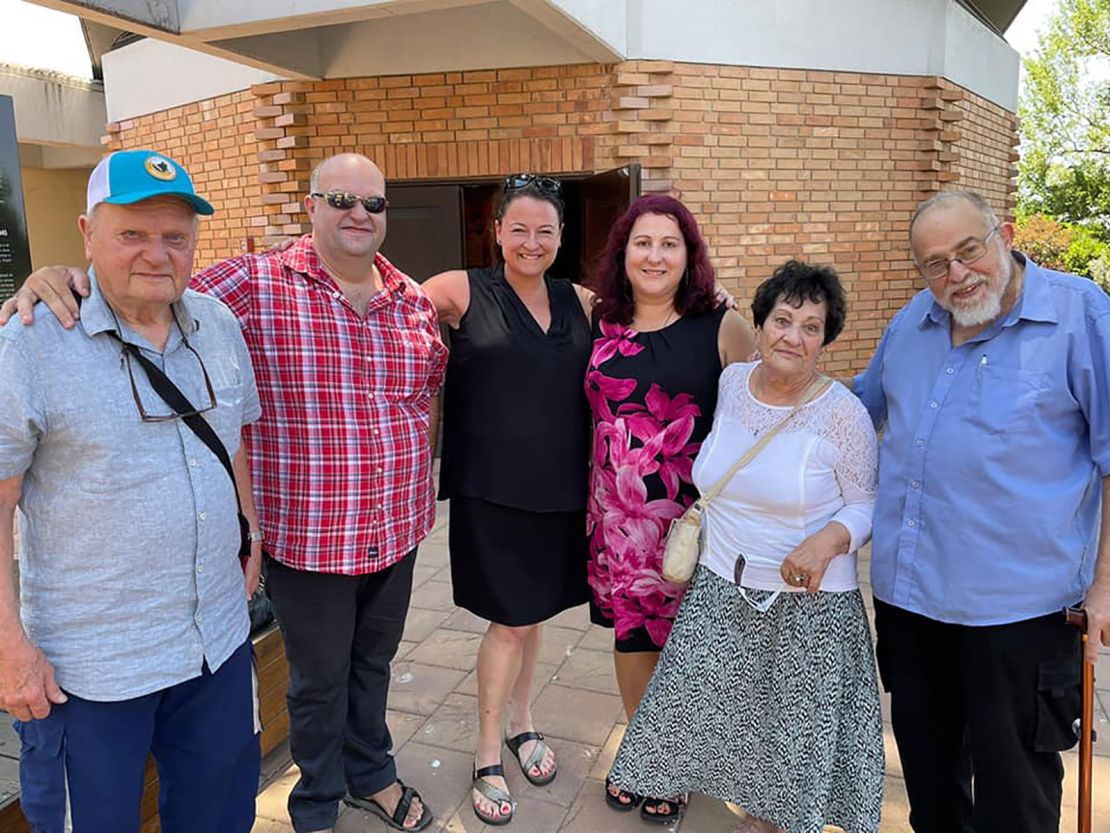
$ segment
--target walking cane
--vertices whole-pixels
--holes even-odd
[[[1086,611],[1080,608],[1069,607],[1064,610],[1067,623],[1080,628],[1082,647],[1082,712],[1078,724],[1079,746],[1079,790],[1078,813],[1078,833],[1092,833],[1092,777],[1094,729],[1094,664],[1086,660],[1086,649],[1088,641],[1088,621]]]

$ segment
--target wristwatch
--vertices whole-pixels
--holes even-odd
[[[248,539],[251,543],[260,542],[264,541],[264,536],[262,530],[256,530],[248,532]]]

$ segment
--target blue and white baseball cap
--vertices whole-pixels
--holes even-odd
[[[215,212],[211,204],[196,194],[191,178],[182,166],[169,157],[151,150],[138,149],[114,152],[100,161],[90,176],[87,189],[87,213],[91,213],[95,206],[103,202],[122,205],[131,204],[156,196],[166,195],[179,197],[189,202],[198,214],[211,215]]]

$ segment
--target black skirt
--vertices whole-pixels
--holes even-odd
[[[587,602],[589,594],[586,575],[587,551],[585,511],[536,512],[517,509],[475,498],[453,497],[450,502],[449,547],[455,604],[485,619],[507,626],[523,626],[543,622],[564,610]]]

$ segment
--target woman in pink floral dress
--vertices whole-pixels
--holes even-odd
[[[651,194],[637,200],[613,226],[594,281],[598,297],[594,318],[594,346],[585,383],[594,421],[590,493],[587,510],[590,557],[591,620],[615,629],[615,674],[629,720],[637,708],[677,612],[684,588],[665,581],[661,574],[662,551],[668,526],[698,495],[691,479],[692,462],[712,424],[720,373],[725,365],[748,358],[756,346],[751,329],[741,316],[719,304],[706,244],[689,209],[672,197]],[[605,798],[615,810],[633,810],[643,799],[642,817],[666,823],[681,809],[681,799],[646,798],[610,787]]]

